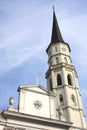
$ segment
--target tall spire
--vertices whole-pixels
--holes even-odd
[[[61,42],[65,43],[62,37],[58,24],[57,19],[55,14],[54,5],[53,7],[53,23],[52,30],[51,43],[60,42]]]

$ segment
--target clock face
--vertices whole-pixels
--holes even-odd
[[[62,51],[66,51],[66,48],[62,47]]]
[[[67,53],[68,53],[68,49],[64,47],[61,48],[62,52]]]
[[[40,109],[42,106],[42,105],[41,101],[37,100],[34,102],[34,106],[36,109]]]

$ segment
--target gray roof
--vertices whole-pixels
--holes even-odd
[[[48,50],[51,44],[53,44],[61,42],[67,45],[68,45],[69,51],[71,51],[69,44],[64,41],[61,34],[59,26],[57,20],[54,9],[53,10],[53,21],[52,30],[51,41],[49,45],[46,50],[47,54],[48,52]]]
[[[55,13],[54,9],[53,12],[53,23],[52,30],[51,43],[60,42],[61,42],[65,43],[62,37],[59,27]]]

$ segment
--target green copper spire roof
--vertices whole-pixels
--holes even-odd
[[[55,14],[54,7],[53,8],[53,23],[52,30],[51,43],[60,42],[61,42],[65,43],[62,37],[58,24],[57,19]]]

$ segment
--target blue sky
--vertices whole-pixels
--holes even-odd
[[[15,106],[17,106],[18,101],[18,96],[17,89],[19,85],[26,85],[35,84],[36,82],[36,78],[38,75],[39,79],[39,83],[44,86],[46,87],[45,72],[46,72],[48,68],[47,61],[47,55],[45,51],[50,42],[51,37],[52,25],[52,7],[53,3],[55,6],[55,10],[58,21],[63,38],[70,45],[71,49],[71,55],[73,63],[76,68],[79,78],[79,84],[82,96],[85,111],[86,117],[87,115],[87,79],[86,75],[87,73],[87,60],[86,55],[87,57],[87,0],[61,0],[63,1],[57,0],[31,0],[33,1],[27,0],[0,0],[0,96],[0,110],[6,109],[9,105],[8,100],[12,95],[15,99]]]

